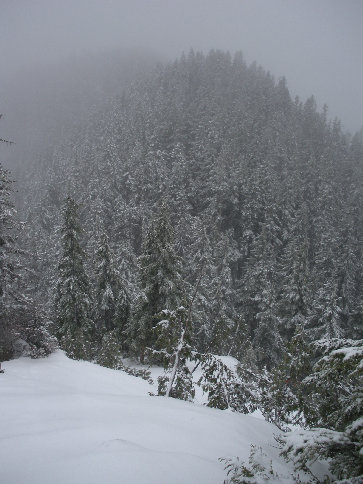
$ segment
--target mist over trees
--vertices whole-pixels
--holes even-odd
[[[161,200],[166,204],[174,234],[176,254],[180,259],[184,295],[189,298],[197,279],[201,276],[194,312],[196,345],[217,346],[212,335],[218,325],[223,324],[228,332],[239,317],[246,325],[261,364],[270,367],[279,361],[283,341],[290,340],[298,324],[304,324],[309,339],[360,336],[361,249],[359,243],[362,196],[361,184],[362,132],[352,137],[342,131],[338,120],[330,121],[325,110],[318,112],[313,97],[304,103],[291,99],[284,78],[278,81],[256,64],[246,65],[240,53],[233,58],[227,53],[212,51],[207,56],[192,52],[173,63],[157,67],[152,74],[139,80],[65,140],[58,143],[51,157],[40,165],[38,174],[29,181],[26,197],[26,217],[31,219],[28,242],[43,254],[39,262],[47,267],[34,296],[44,300],[54,278],[59,244],[55,229],[60,223],[60,213],[64,198],[69,195],[78,202],[80,223],[85,233],[83,246],[91,258],[95,256],[101,230],[107,235],[116,263],[135,299],[145,285],[143,263],[148,252],[144,241],[150,239],[151,221],[159,213]],[[173,299],[179,290],[171,285],[168,298]],[[90,265],[89,278],[96,278]]]
[[[247,66],[241,53],[232,56],[227,52],[213,50],[206,55],[192,51],[175,61],[138,74],[116,95],[108,96],[90,116],[47,145],[30,162],[19,205],[20,217],[26,222],[19,241],[27,266],[26,289],[17,288],[14,301],[26,292],[30,306],[42,309],[42,346],[51,347],[52,333],[70,357],[94,360],[117,369],[123,356],[164,364],[166,375],[160,382],[160,394],[191,400],[194,396],[186,359],[199,358],[210,406],[247,412],[261,404],[267,417],[282,427],[296,411],[304,413],[303,425],[321,425],[343,433],[360,412],[356,411],[336,428],[317,401],[309,416],[301,390],[285,391],[280,400],[279,392],[294,373],[297,386],[310,375],[310,385],[319,386],[319,373],[325,363],[333,373],[335,361],[329,341],[339,350],[362,338],[362,188],[363,130],[353,136],[343,131],[338,119],[330,120],[326,108],[319,112],[313,97],[306,100],[292,99],[284,79],[277,80],[255,63]],[[33,318],[8,317],[12,284],[20,270],[10,262],[15,247],[12,236],[13,210],[9,197],[9,174],[1,170],[1,304],[3,359],[12,355],[9,344]],[[234,376],[214,355],[232,355],[240,361],[239,374]],[[330,359],[311,370],[320,357],[316,341],[325,341],[324,352]],[[343,471],[337,462],[338,474],[345,478],[356,464]],[[230,383],[227,390],[218,384],[221,379]],[[356,379],[346,394],[356,392]],[[313,391],[306,381],[307,395]]]

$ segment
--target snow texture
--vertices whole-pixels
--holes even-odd
[[[0,377],[0,482],[6,484],[96,484],[100,483],[171,484],[222,484],[226,475],[219,457],[240,456],[241,460],[248,458],[251,443],[262,447],[274,463],[274,470],[286,476],[292,472],[279,457],[273,435],[277,429],[272,425],[254,417],[214,409],[169,398],[148,396],[156,390],[147,382],[119,371],[111,370],[86,362],[69,360],[60,350],[47,358],[36,360],[23,358],[2,364],[6,371]]]

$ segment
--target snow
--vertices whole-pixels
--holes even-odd
[[[343,361],[346,361],[350,359],[359,357],[363,357],[363,347],[361,346],[353,346],[349,347],[345,347],[335,350],[330,354],[334,355],[343,354],[344,356]]]
[[[148,394],[156,389],[145,381],[122,372],[104,368],[91,363],[70,360],[59,350],[47,358],[38,360],[23,358],[4,363],[5,373],[0,375],[0,482],[6,484],[96,484],[100,483],[171,484],[222,484],[226,476],[223,465],[217,458],[237,456],[247,460],[251,444],[260,445],[273,461],[276,471],[288,476],[291,472],[278,453],[273,436],[277,429],[273,425],[253,417],[210,408],[165,397],[153,397]],[[280,482],[294,482],[289,479]]]

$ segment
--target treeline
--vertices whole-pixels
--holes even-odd
[[[270,368],[280,361],[283,344],[291,338],[297,326],[303,324],[309,339],[361,336],[361,290],[362,260],[360,243],[362,194],[361,183],[363,144],[362,132],[352,136],[343,132],[338,121],[328,121],[326,109],[319,113],[312,97],[304,103],[291,99],[284,80],[275,81],[270,74],[254,64],[247,66],[239,53],[233,58],[227,53],[213,51],[206,56],[192,52],[172,64],[158,67],[152,76],[140,80],[120,98],[79,130],[72,139],[60,144],[32,178],[26,203],[31,227],[28,245],[38,256],[33,269],[42,274],[34,295],[53,308],[57,262],[60,250],[60,235],[54,230],[61,225],[61,209],[65,196],[70,195],[80,206],[80,222],[85,231],[86,250],[91,254],[88,271],[93,280],[95,264],[92,259],[99,245],[101,232],[106,235],[132,302],[143,296],[138,259],[152,218],[157,216],[161,199],[168,205],[170,223],[175,233],[175,251],[181,262],[180,274],[188,298],[198,284],[197,295],[193,304],[193,336],[196,347],[239,356],[237,343],[232,350],[227,338],[215,338],[216,333],[228,332],[236,342],[240,330],[251,338],[259,365]]]

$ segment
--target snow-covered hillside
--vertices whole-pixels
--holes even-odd
[[[290,471],[279,457],[273,437],[276,427],[254,417],[218,410],[165,397],[151,397],[148,392],[156,391],[145,380],[89,363],[70,360],[59,351],[47,358],[38,360],[23,358],[5,363],[6,372],[0,375],[0,483],[5,484],[96,484],[100,483],[171,484],[222,484],[226,475],[219,457],[234,456],[248,457],[251,443],[263,446],[274,462],[274,469],[282,476],[288,476]],[[294,482],[288,479],[279,482]]]

